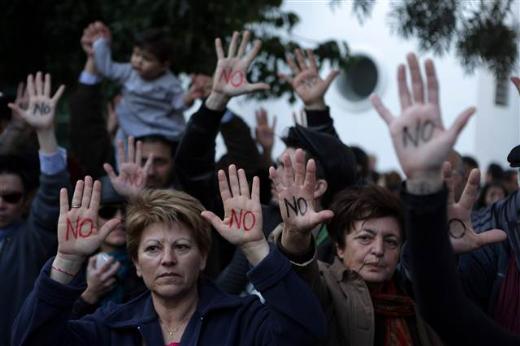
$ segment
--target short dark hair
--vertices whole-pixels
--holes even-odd
[[[0,174],[11,174],[19,176],[22,182],[24,189],[24,194],[26,194],[37,186],[36,176],[39,172],[34,172],[35,168],[33,164],[25,157],[20,155],[14,154],[5,154],[0,156]]]
[[[134,45],[150,53],[156,57],[159,61],[163,63],[172,59],[173,53],[172,48],[173,44],[166,30],[158,28],[152,28],[136,34],[134,40]]]
[[[144,143],[156,143],[158,142],[163,144],[171,148],[172,153],[172,157],[175,155],[179,142],[170,140],[162,135],[157,135],[153,134],[151,135],[147,135],[135,138],[136,141],[140,141]]]
[[[464,164],[472,168],[479,168],[479,165],[477,161],[474,157],[467,155],[466,155],[462,157],[462,160]]]
[[[373,218],[390,217],[396,218],[401,230],[401,237],[404,242],[403,219],[403,214],[399,198],[386,189],[375,185],[371,184],[366,186],[349,187],[336,194],[330,208],[333,212],[334,216],[327,227],[330,239],[337,244],[339,248],[344,248],[345,244],[345,234],[349,234],[353,227],[355,222]]]

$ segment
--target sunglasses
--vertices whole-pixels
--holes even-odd
[[[19,192],[12,192],[10,193],[0,194],[0,196],[4,202],[11,204],[15,204],[19,202],[22,198],[23,197],[23,193]]]
[[[126,211],[126,205],[120,204],[110,204],[108,205],[104,205],[99,208],[98,212],[98,216],[99,216],[105,219],[109,219],[113,218],[116,214],[119,209],[122,213],[124,215]]]

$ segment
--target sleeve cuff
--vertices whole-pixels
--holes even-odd
[[[103,79],[99,76],[94,74],[92,74],[86,71],[82,71],[79,78],[79,82],[82,84],[89,85],[95,85],[101,82],[102,80]]]
[[[225,111],[224,115],[221,120],[221,123],[226,123],[230,122],[233,118],[234,117],[234,113],[228,109],[226,109],[226,113]]]
[[[41,173],[48,175],[53,175],[65,170],[67,166],[67,154],[64,148],[59,147],[57,152],[50,154],[46,154],[39,151],[40,167]]]
[[[50,272],[54,257],[52,257],[47,262],[42,269],[39,278],[36,283],[36,291],[39,297],[55,306],[67,307],[72,306],[84,290],[86,287],[84,279],[86,271],[82,268],[69,284],[64,285],[50,278]]]

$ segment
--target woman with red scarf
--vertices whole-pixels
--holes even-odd
[[[311,158],[305,166],[305,153],[299,149],[292,154],[283,156],[283,168],[271,169],[271,176],[277,189],[283,223],[274,233],[278,248],[291,260],[293,267],[311,287],[320,300],[328,321],[328,335],[323,345],[442,345],[441,341],[430,327],[418,316],[414,302],[406,292],[404,277],[397,270],[401,246],[404,240],[402,213],[399,199],[388,190],[374,185],[347,189],[337,194],[329,210],[316,211],[313,195],[315,190],[315,163]],[[329,220],[327,228],[329,236],[336,245],[336,257],[331,265],[318,261],[313,236],[314,226]]]

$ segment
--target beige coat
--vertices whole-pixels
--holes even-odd
[[[318,261],[314,255],[313,260],[302,265],[293,262],[293,269],[308,283],[319,298],[327,318],[328,326],[328,338],[322,345],[331,346],[339,345],[366,346],[374,345],[375,333],[375,319],[373,305],[368,287],[364,281],[356,272],[348,270],[337,257],[332,265]],[[416,310],[418,334],[423,346],[436,345],[443,345],[440,339],[431,328],[421,319]],[[272,233],[276,243],[280,247],[281,226]]]

